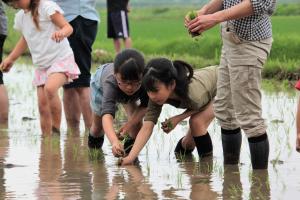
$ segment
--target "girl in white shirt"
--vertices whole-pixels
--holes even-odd
[[[8,72],[17,59],[26,49],[28,47],[32,57],[33,64],[36,68],[33,83],[37,88],[38,103],[40,116],[40,123],[43,134],[51,134],[51,132],[59,132],[61,121],[61,102],[58,95],[58,89],[65,84],[66,84],[77,78],[80,73],[79,69],[75,62],[72,50],[68,42],[67,38],[73,31],[73,30],[69,23],[64,19],[62,10],[55,2],[44,0],[3,0],[6,4],[15,8],[20,9],[20,11],[16,13],[14,27],[16,30],[20,31],[22,35],[20,39],[13,50],[1,64],[2,71]]]

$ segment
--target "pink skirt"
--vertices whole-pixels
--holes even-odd
[[[46,68],[36,68],[34,77],[33,82],[32,82],[34,86],[40,86],[45,84],[47,79],[50,74],[55,73],[64,73],[67,77],[67,83],[69,83],[73,81],[75,79],[77,79],[80,74],[80,71],[75,61],[74,56],[75,55],[71,55],[62,60],[60,60],[52,64],[50,67]]]

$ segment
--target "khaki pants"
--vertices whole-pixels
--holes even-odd
[[[261,93],[260,89],[261,85],[261,72],[268,55],[269,55],[273,39],[270,38],[258,41],[248,41],[241,39],[234,33],[228,23],[222,23],[222,33],[223,45],[218,75],[217,88],[217,93],[214,104],[215,114],[222,128],[230,130],[240,127],[246,133],[247,137],[252,137],[261,135],[265,133],[267,127],[262,117],[261,100]]]

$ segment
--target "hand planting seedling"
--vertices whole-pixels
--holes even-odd
[[[190,20],[192,20],[196,18],[198,16],[197,11],[193,10],[194,11],[189,11],[187,15]],[[201,35],[201,33],[195,32],[189,32],[193,38],[194,37]]]
[[[161,123],[162,127],[165,132],[167,131],[167,132],[171,131],[174,127],[174,126],[171,120],[167,119],[165,119],[165,121]]]

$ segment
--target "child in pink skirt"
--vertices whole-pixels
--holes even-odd
[[[296,127],[297,131],[296,142],[296,149],[299,153],[300,151],[300,97],[299,97],[297,109],[296,120]],[[295,86],[296,89],[300,91],[300,81],[299,79]]]
[[[58,95],[58,89],[65,84],[66,84],[77,78],[80,73],[78,66],[75,62],[72,50],[68,42],[67,38],[73,31],[73,30],[69,23],[64,19],[62,9],[54,2],[46,0],[3,0],[6,4],[15,8],[20,9],[15,16],[14,28],[21,32],[22,36],[11,53],[8,56],[1,64],[2,71],[8,72],[17,59],[26,49],[28,47],[32,57],[33,64],[36,68],[33,83],[37,88],[38,104],[39,108],[41,129],[43,134],[50,134],[53,132],[59,132],[61,121],[61,114],[62,110],[61,106],[61,102]]]

